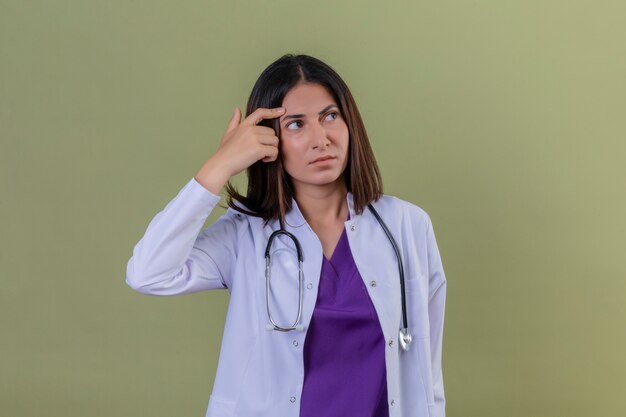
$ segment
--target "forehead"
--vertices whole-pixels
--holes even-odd
[[[283,100],[282,106],[286,107],[286,113],[291,113],[295,112],[302,113],[316,113],[329,104],[337,104],[328,90],[323,86],[319,84],[307,83],[299,83],[289,90]]]

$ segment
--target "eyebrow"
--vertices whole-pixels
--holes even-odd
[[[293,115],[288,115],[284,116],[281,122],[286,120],[288,119],[303,118],[306,116],[303,114],[291,114]],[[331,108],[334,107],[339,107],[335,104],[330,104],[323,109],[319,112],[318,113],[320,116]]]

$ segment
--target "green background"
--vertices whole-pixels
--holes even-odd
[[[235,106],[243,110],[253,83],[267,65],[286,52],[313,54],[333,66],[350,86],[359,106],[383,174],[385,192],[416,203],[431,215],[448,281],[443,363],[448,417],[626,416],[626,268],[625,264],[626,204],[626,7],[624,2],[583,0],[389,2],[285,1],[0,1],[0,264],[0,416],[202,416],[205,412],[217,363],[228,298],[227,290],[172,297],[148,297],[135,292],[125,285],[126,264],[147,226],[217,148]],[[245,177],[238,175],[235,182],[245,189]],[[207,225],[225,210],[214,210]]]

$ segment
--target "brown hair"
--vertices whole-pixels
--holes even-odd
[[[361,214],[368,204],[379,199],[383,195],[382,179],[360,114],[350,90],[338,74],[328,65],[316,58],[306,55],[285,54],[267,67],[255,83],[247,103],[246,117],[260,107],[272,108],[281,106],[286,93],[297,84],[303,82],[320,84],[327,89],[336,102],[349,130],[349,145],[347,166],[343,173],[347,190],[353,194],[354,207],[357,214]],[[248,188],[246,196],[239,194],[229,180],[226,185],[227,199],[228,206],[241,213],[263,218],[266,224],[273,219],[279,219],[282,229],[284,222],[285,214],[290,210],[294,191],[291,178],[284,168],[280,151],[277,160],[270,162],[257,161],[247,168]],[[256,125],[272,127],[280,139],[280,123],[277,119],[264,119]],[[244,205],[249,211],[236,205],[234,199]]]

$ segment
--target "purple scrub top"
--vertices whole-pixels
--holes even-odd
[[[329,261],[324,255],[323,260],[317,299],[304,344],[304,380],[300,411],[300,417],[344,417],[349,416],[372,417],[388,417],[385,353],[385,342],[376,311],[352,256],[345,228]]]

